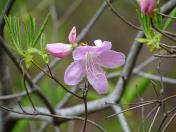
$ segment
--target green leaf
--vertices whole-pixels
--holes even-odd
[[[28,70],[31,66],[32,64],[33,55],[29,54],[25,54],[24,58],[25,60],[25,65]]]
[[[168,18],[164,25],[162,29],[165,30],[171,25],[174,19],[170,18]],[[174,17],[176,16],[176,8],[174,8],[170,14],[169,15],[169,16]]]
[[[144,38],[136,38],[136,42],[137,41],[140,43],[147,43],[148,41],[148,39]]]
[[[35,38],[35,39],[32,43],[32,47],[35,47],[37,43],[37,42],[40,38],[45,29],[49,19],[49,14],[48,14],[45,19],[40,29],[39,28],[39,32],[38,32],[36,37]]]
[[[151,52],[155,51],[159,49],[160,49],[160,48],[161,34],[155,33],[153,37],[148,39],[148,41],[147,45],[149,48]]]
[[[160,29],[162,28],[163,21],[163,17],[160,15],[157,14],[159,13],[161,8],[160,3],[161,2],[157,1],[157,6],[153,13],[153,20],[157,28]]]
[[[45,51],[46,38],[44,33],[43,32],[40,38],[40,49],[43,51]]]
[[[5,22],[6,22],[6,26],[10,36],[11,40],[11,42],[15,48],[20,54],[21,52],[21,42],[20,35],[21,37],[20,30],[20,24],[19,19],[18,19],[15,17],[8,16],[10,17],[4,16]]]
[[[28,47],[27,45],[28,48],[32,48],[32,44],[35,38],[35,29],[36,23],[34,18],[31,17],[33,16],[29,16],[29,23],[25,26],[27,39],[27,43]]]
[[[49,60],[48,54],[43,54],[42,57],[45,63],[48,64]]]

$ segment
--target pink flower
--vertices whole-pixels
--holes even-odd
[[[108,82],[102,67],[110,68],[114,68],[123,65],[125,62],[125,57],[123,53],[118,52],[111,50],[112,45],[111,42],[106,41],[102,42],[101,40],[95,40],[94,42],[96,46],[81,46],[76,48],[73,52],[73,56],[74,62],[71,63],[68,67],[65,72],[64,78],[64,82],[69,85],[75,85],[79,83],[84,77],[86,75],[89,82],[93,87],[99,94],[103,94],[106,93],[108,86]]]
[[[57,43],[53,43],[51,44],[47,44],[47,48],[46,46],[48,53],[49,53],[54,56],[60,58],[64,58],[70,54],[73,48],[71,44]]]
[[[156,5],[157,1],[158,0],[140,0],[140,5],[142,12],[146,13],[147,14],[151,14],[153,11]]]
[[[77,39],[76,32],[76,27],[73,27],[70,32],[68,36],[69,42],[72,44],[59,43],[55,43],[47,44],[46,48],[49,54],[50,54],[56,57],[60,58],[64,58],[70,54],[72,52],[73,48],[76,44],[76,37]]]

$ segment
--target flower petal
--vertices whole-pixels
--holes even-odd
[[[73,59],[76,60],[80,60],[84,58],[85,54],[89,51],[91,46],[79,46],[81,47],[77,47],[73,52]]]
[[[63,58],[67,56],[71,53],[72,49],[72,45],[68,44],[60,43],[54,43],[50,44],[47,44],[46,48],[48,52],[49,53],[56,57],[61,58]]]
[[[97,59],[98,62],[101,66],[109,68],[113,68],[118,67],[124,64],[125,62],[125,55],[123,53],[114,51],[112,50],[107,50],[109,51],[105,51],[100,54]]]
[[[99,54],[105,51],[106,50],[107,50],[111,49],[112,45],[111,42],[107,41],[102,42],[101,40],[96,40],[93,42],[97,45],[95,46],[80,46],[76,48],[73,52],[73,59],[75,60],[79,60],[83,59],[87,52],[92,52],[98,54]]]
[[[141,0],[140,3],[140,5],[142,12],[149,14],[151,14],[153,11],[157,3],[157,0]]]
[[[76,27],[74,26],[71,30],[68,36],[69,42],[71,43],[75,43],[76,41],[77,35],[76,31]]]
[[[95,40],[94,43],[97,47],[102,47],[103,43],[101,40]]]
[[[75,85],[79,83],[83,78],[85,75],[85,66],[83,61],[75,61],[71,63],[67,68],[65,72],[64,78],[64,82],[69,85]]]
[[[100,40],[95,40],[94,43],[97,47],[100,47],[107,50],[110,49],[111,49],[112,45],[113,44],[109,41],[105,41],[103,42]]]
[[[107,50],[112,48],[112,43],[109,41],[104,41],[102,47]]]
[[[94,65],[94,69],[91,71],[87,71],[87,78],[89,82],[96,91],[100,94],[105,94],[107,91],[108,86],[108,82],[106,77],[103,71],[99,65],[97,64],[98,65]]]

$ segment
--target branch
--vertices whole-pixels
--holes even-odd
[[[5,24],[4,15],[9,15],[10,12],[15,1],[16,0],[8,0],[6,5],[5,6],[5,7],[0,18],[0,35],[3,36],[3,33]]]
[[[0,37],[0,43],[3,45],[1,45],[4,50],[10,58],[14,63],[17,68],[20,72],[21,74],[25,76],[27,83],[28,81],[29,86],[31,89],[32,91],[35,87],[36,91],[36,93],[44,103],[46,106],[50,111],[50,112],[54,114],[55,112],[52,106],[49,102],[47,98],[45,96],[40,90],[41,89],[38,89],[36,85],[32,82],[31,77],[25,72],[24,74],[22,69],[20,65],[20,63],[16,60],[18,60],[9,49],[7,46],[7,43],[2,39],[4,38]]]
[[[88,102],[87,105],[87,109],[88,113],[99,111],[103,110],[103,109],[111,107],[111,105],[107,104],[104,103],[107,102],[119,102],[120,99],[123,93],[124,88],[128,80],[129,79],[133,69],[136,62],[137,57],[142,47],[143,46],[139,43],[135,41],[132,46],[128,56],[127,59],[127,60],[122,73],[123,76],[118,81],[114,90],[110,95],[98,100]],[[59,109],[57,109],[57,113],[58,115],[67,116],[74,116],[83,115],[85,111],[84,110],[84,104],[79,104],[77,105],[65,108]],[[176,3],[176,1],[174,0],[170,0],[170,1],[166,3],[162,9],[163,13],[167,13],[175,7]],[[14,115],[12,112],[11,115],[12,117],[20,119],[21,118],[20,115]],[[137,37],[142,37],[144,36],[143,32],[139,32],[137,35]],[[48,110],[44,109],[39,109],[42,111],[45,113]],[[31,111],[31,109],[27,109],[30,111]]]
[[[110,102],[119,101],[120,98],[123,90],[124,85],[126,82],[127,81],[123,80],[123,77],[121,77],[118,82],[114,91],[108,96],[101,99],[95,100],[96,101],[91,101],[87,103],[88,109],[88,113],[89,113],[102,110],[111,106],[109,105],[104,103],[106,102]],[[126,65],[125,63],[124,69],[122,74],[128,79],[131,74],[133,68],[137,57],[142,46],[142,45],[137,42],[134,42],[131,49],[129,54],[127,58]],[[84,112],[84,104],[80,104],[78,105],[77,105],[62,109],[59,110],[59,114],[62,115],[82,115]],[[174,0],[169,0],[162,8],[162,12],[167,14],[170,11],[176,6],[176,1]],[[143,37],[143,32],[139,32],[137,36],[138,37]]]
[[[127,123],[126,119],[123,113],[120,114],[116,116],[119,118],[119,122],[120,122],[124,132],[130,132],[130,130]],[[116,113],[120,113],[122,111],[122,107],[121,109],[120,105],[114,105],[112,106],[114,110]]]

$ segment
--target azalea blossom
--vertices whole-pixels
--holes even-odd
[[[158,0],[140,0],[140,5],[142,12],[146,13],[147,14],[151,14],[153,11],[156,5],[157,1]]]
[[[69,39],[70,44],[60,43],[55,43],[47,44],[46,48],[49,54],[50,54],[56,57],[60,58],[64,58],[69,55],[72,51],[74,46],[77,45],[76,42],[77,44],[76,39],[77,39],[76,32],[76,27],[73,27],[70,32],[68,36],[68,41]]]
[[[103,94],[106,93],[108,86],[108,81],[106,77],[104,70],[103,72],[103,67],[108,68],[113,68],[118,67],[124,64],[125,62],[125,55],[122,53],[111,50],[112,45],[111,42],[107,41],[102,42],[101,40],[95,40],[94,42],[96,46],[80,46],[76,48],[73,52],[73,56],[74,62],[71,63],[68,67],[65,72],[64,78],[64,82],[69,85],[75,85],[79,83],[86,75],[87,79],[92,86],[99,94]]]

